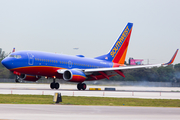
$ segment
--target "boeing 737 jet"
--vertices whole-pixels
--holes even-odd
[[[77,82],[77,89],[80,90],[84,90],[86,89],[86,85],[83,81],[88,81],[99,80],[107,78],[108,79],[113,76],[120,75],[124,77],[125,77],[123,71],[129,69],[145,68],[159,66],[163,66],[167,65],[172,64],[175,58],[178,51],[178,48],[172,58],[168,63],[160,64],[147,65],[129,66],[124,65],[125,60],[129,42],[132,30],[133,24],[134,23],[128,23],[117,40],[114,45],[107,54],[98,57],[92,58],[87,58],[82,55],[78,55],[74,56],[59,54],[45,52],[35,51],[21,51],[13,52],[7,57],[3,60],[2,59],[2,64],[8,69],[16,75],[16,82],[18,82],[20,78],[21,79],[29,81],[35,81],[40,80],[41,76],[45,76],[47,78],[53,78],[53,82],[50,84],[50,88],[53,89],[59,89],[59,83],[55,81],[57,80],[55,79],[62,79],[69,82]]]

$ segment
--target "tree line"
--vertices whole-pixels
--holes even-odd
[[[141,81],[158,82],[180,82],[180,63],[178,63],[178,64],[166,66],[167,67],[160,66],[162,67],[145,68],[135,69],[127,70],[124,72],[125,78],[120,76],[115,76],[109,79],[111,80],[118,81],[116,80],[127,81]]]

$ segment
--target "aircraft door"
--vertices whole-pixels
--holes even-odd
[[[68,67],[71,68],[72,68],[72,62],[70,61],[68,61]]]
[[[31,53],[27,53],[28,57],[28,63],[29,65],[33,65],[34,61],[34,57]]]

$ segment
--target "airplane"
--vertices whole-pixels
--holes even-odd
[[[88,81],[99,80],[112,77],[118,75],[125,77],[123,71],[129,69],[146,68],[160,66],[166,66],[172,64],[176,56],[179,49],[177,49],[171,60],[167,63],[148,65],[140,65],[128,66],[124,64],[128,47],[131,34],[133,25],[133,23],[127,23],[127,24],[117,40],[113,46],[107,54],[103,55],[93,58],[87,58],[82,55],[78,55],[74,56],[70,55],[58,54],[46,52],[34,51],[17,51],[16,53],[14,48],[13,51],[9,56],[2,60],[2,64],[13,73],[17,76],[15,80],[17,82],[21,79],[28,81],[35,81],[40,80],[41,76],[45,76],[45,78],[53,78],[53,82],[49,85],[51,89],[59,89],[60,86],[56,79],[62,79],[68,82],[74,82],[78,83],[76,88],[79,90],[85,90],[87,86],[83,81]]]

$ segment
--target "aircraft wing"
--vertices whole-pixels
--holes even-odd
[[[175,53],[169,62],[160,64],[144,65],[137,65],[123,66],[119,67],[107,68],[102,68],[86,69],[72,69],[74,70],[61,69],[56,71],[61,74],[67,73],[69,74],[63,75],[63,77],[67,77],[68,79],[66,80],[69,80],[69,77],[67,76],[71,76],[72,72],[74,72],[75,76],[78,75],[82,76],[84,79],[86,75],[88,78],[89,79],[97,79],[95,80],[99,79],[95,76],[100,75],[101,75],[108,79],[110,79],[108,78],[114,75],[112,74],[118,74],[122,76],[122,77],[126,77],[125,76],[122,71],[127,70],[133,69],[144,68],[150,68],[155,67],[166,66],[172,64],[177,54],[178,50],[178,48]],[[79,80],[78,82],[80,82]]]
[[[105,68],[91,69],[86,69],[84,70],[85,74],[87,72],[92,72],[105,71],[109,71],[120,70],[133,69],[143,68],[147,68],[156,67],[163,66],[163,64],[154,64],[152,65],[139,65],[129,66],[125,66],[110,68]]]
[[[179,49],[177,49],[175,53],[171,59],[168,63],[157,64],[147,65],[141,65],[127,66],[116,67],[110,68],[102,68],[92,69],[88,69],[82,70],[86,73],[91,72],[96,72],[103,71],[101,72],[105,71],[103,72],[108,71],[123,70],[131,69],[146,68],[156,67],[165,66],[169,65],[173,63]]]

